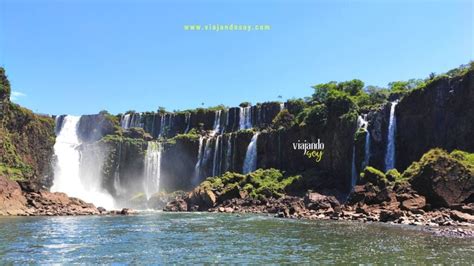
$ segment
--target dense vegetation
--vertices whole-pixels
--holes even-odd
[[[54,120],[50,117],[37,115],[29,110],[18,105],[10,102],[9,98],[11,90],[10,85],[3,68],[0,68],[0,168],[0,174],[16,180],[31,179],[51,175],[50,160],[55,139],[54,130]]]
[[[280,197],[285,193],[287,188],[302,177],[298,175],[294,176],[285,176],[283,173],[276,169],[259,169],[246,175],[237,173],[227,172],[220,176],[210,177],[200,184],[201,188],[207,190],[211,190],[220,196],[225,197],[232,198],[240,191],[244,191],[251,197],[257,199],[272,197]]]

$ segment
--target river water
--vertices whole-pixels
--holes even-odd
[[[474,241],[470,239],[460,239],[435,236],[414,227],[379,224],[366,224],[355,222],[321,221],[301,221],[275,218],[257,215],[216,214],[204,213],[166,213],[157,212],[126,216],[50,217],[0,217],[0,264],[11,263],[17,264],[32,263],[50,264],[55,263],[131,263],[156,264],[187,263],[364,263],[381,263],[388,262],[402,264],[410,263],[443,264],[463,263],[470,264],[474,263]]]

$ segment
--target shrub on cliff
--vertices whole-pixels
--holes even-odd
[[[441,149],[436,148],[426,152],[418,162],[413,162],[408,169],[404,172],[402,176],[410,181],[413,188],[426,197],[429,203],[434,207],[449,207],[462,203],[474,201],[474,154],[470,154],[465,152],[456,150],[450,154]]]
[[[386,186],[389,183],[387,178],[385,174],[379,170],[373,167],[369,166],[368,165],[360,175],[360,179],[358,183],[360,184],[371,183],[377,186],[382,187]]]
[[[4,174],[9,178],[18,180],[25,179],[36,179],[46,186],[50,186],[52,174],[51,160],[53,153],[53,147],[55,142],[54,125],[54,121],[51,117],[36,115],[31,111],[16,104],[9,102],[5,102],[8,105],[7,112],[3,114],[3,124],[0,128],[0,161],[1,167],[0,172]]]
[[[294,117],[292,114],[291,115],[287,109],[283,109],[283,110],[279,112],[272,122],[272,127],[276,129],[284,128],[285,129],[291,128],[294,124]]]
[[[285,189],[291,184],[299,179],[301,176],[284,176],[278,169],[259,169],[251,173],[245,175],[231,172],[227,172],[220,176],[210,177],[200,184],[200,187],[206,190],[212,190],[218,197],[218,201],[221,201],[246,195],[256,199],[259,199],[271,197],[280,197],[285,193]]]

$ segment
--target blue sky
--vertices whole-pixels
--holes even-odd
[[[222,1],[158,1],[144,0],[132,1],[0,0],[0,64],[5,67],[15,93],[15,101],[37,112],[53,114],[76,114],[95,113],[104,109],[116,114],[127,110],[152,111],[163,105],[169,110],[221,104],[235,106],[244,101],[257,102],[276,100],[279,94],[286,98],[309,96],[312,92],[311,85],[332,80],[341,81],[356,78],[363,80],[366,84],[384,86],[390,81],[426,77],[431,72],[441,73],[474,59],[474,12],[473,1],[430,1],[426,0],[396,1]],[[230,24],[271,24],[271,31],[231,32],[191,32],[182,30],[185,24]]]

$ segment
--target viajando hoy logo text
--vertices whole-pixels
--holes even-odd
[[[321,161],[324,154],[324,143],[319,140],[321,139],[317,139],[317,142],[307,142],[307,140],[301,141],[299,139],[297,143],[293,143],[293,149],[296,150],[301,150],[305,156],[311,159],[314,159],[317,164]]]

